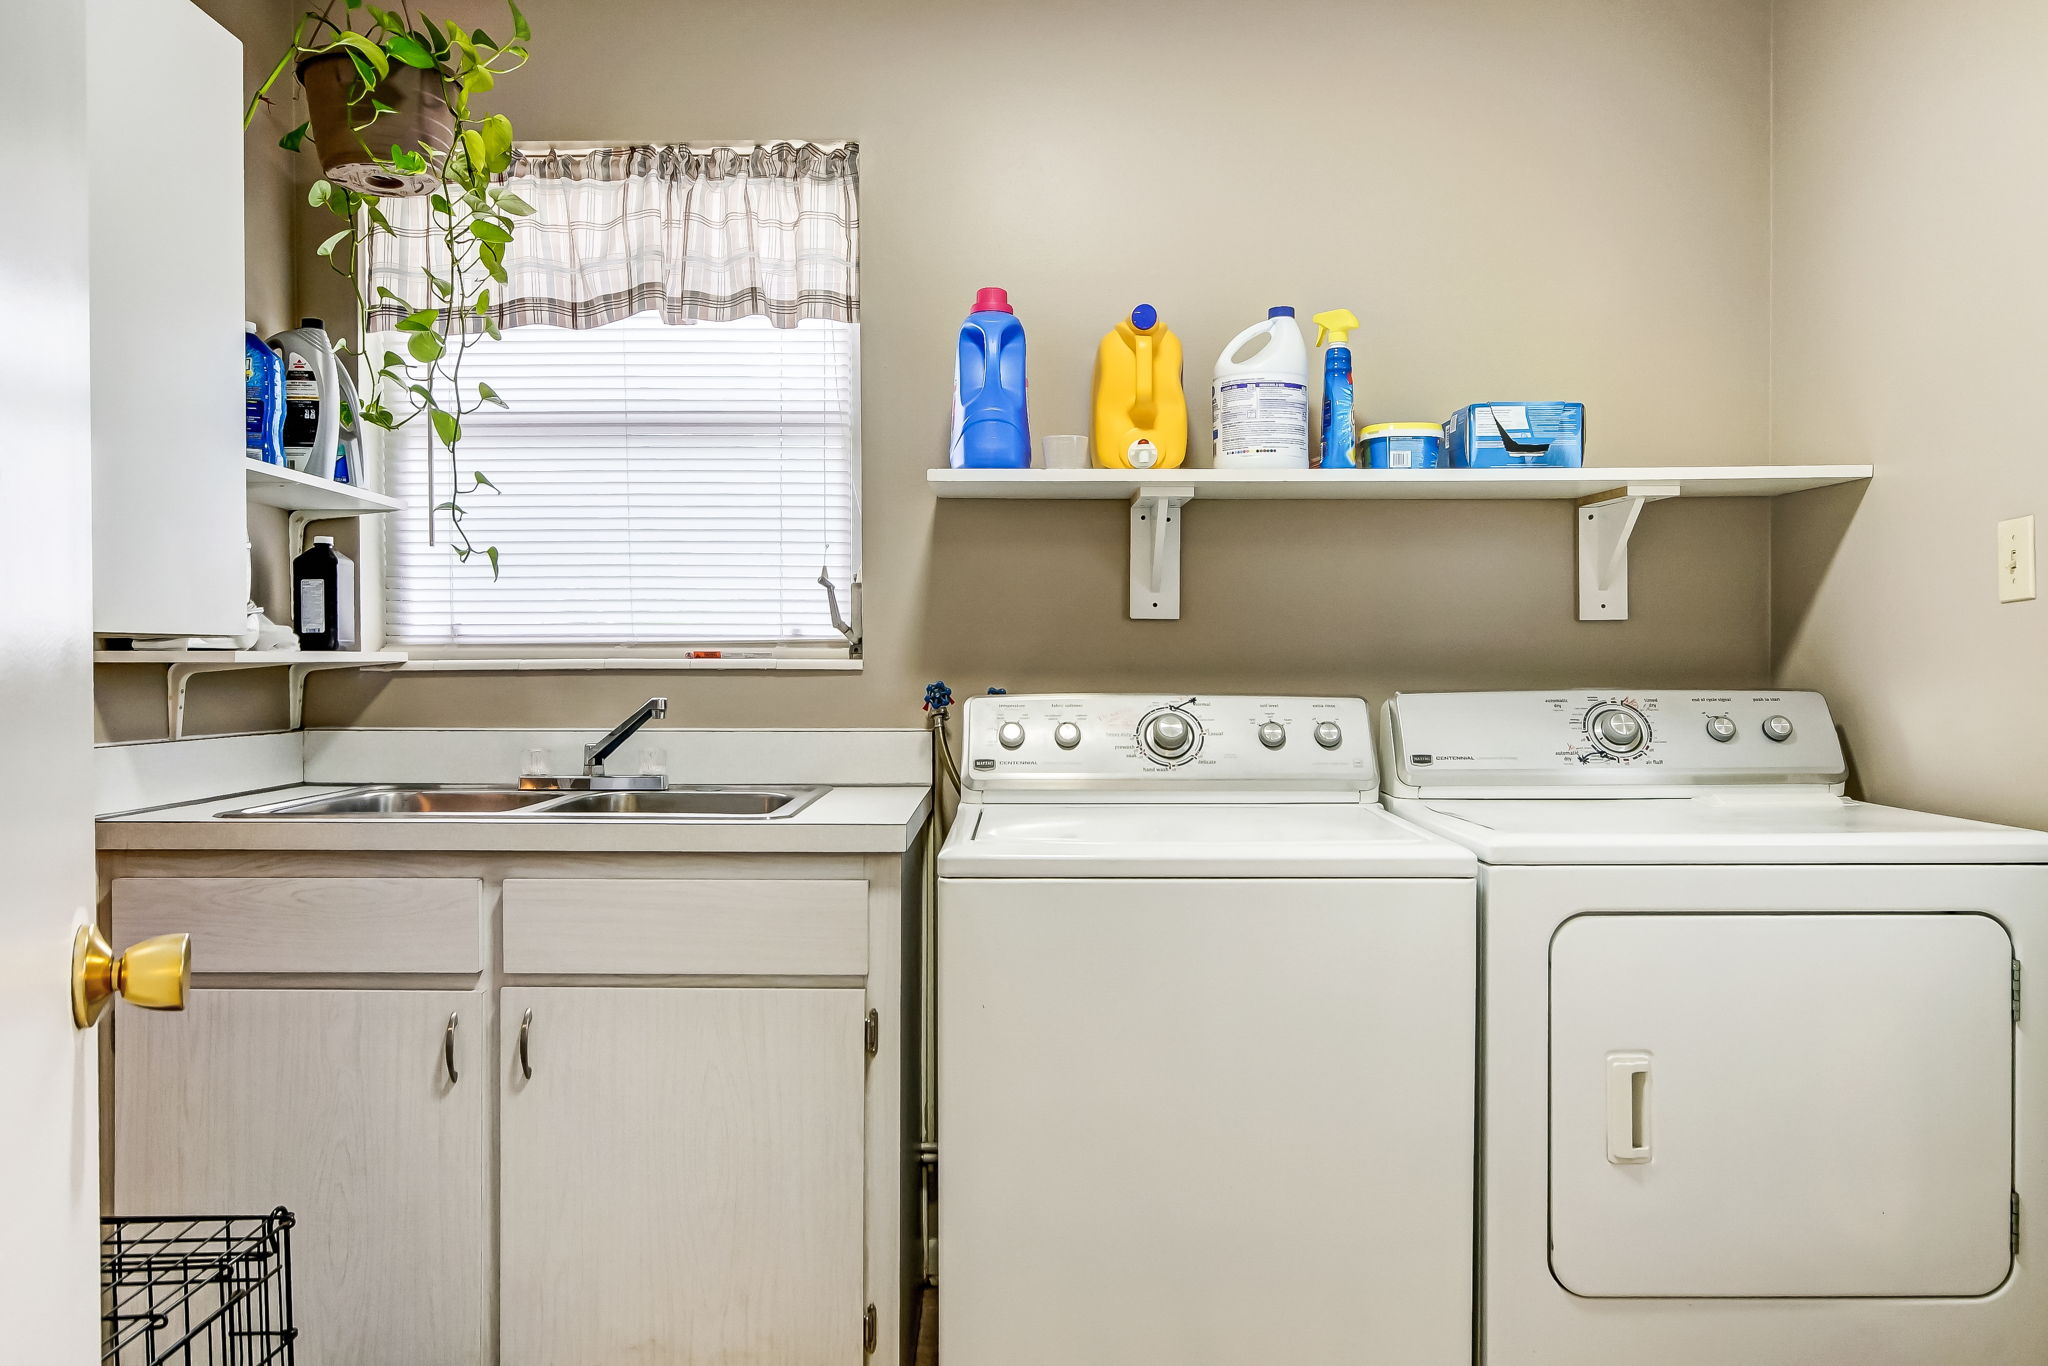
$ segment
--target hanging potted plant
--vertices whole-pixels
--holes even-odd
[[[505,115],[482,113],[471,102],[528,60],[529,25],[514,0],[507,0],[512,38],[502,44],[484,31],[436,21],[406,6],[396,10],[346,0],[338,23],[334,5],[301,14],[288,46],[248,104],[245,128],[287,70],[295,71],[307,103],[307,118],[279,141],[296,152],[310,136],[324,168],[308,199],[338,216],[343,226],[318,247],[318,254],[350,280],[357,300],[359,337],[367,331],[368,308],[360,277],[372,238],[397,231],[379,203],[386,198],[425,198],[430,249],[411,299],[380,285],[377,299],[406,309],[395,328],[405,335],[405,352],[389,350],[368,365],[376,384],[364,406],[363,419],[390,430],[423,419],[428,427],[430,491],[446,470],[446,497],[433,505],[428,520],[430,543],[445,535],[459,560],[481,553],[497,575],[498,547],[475,545],[463,527],[465,497],[496,486],[480,471],[460,472],[461,421],[486,403],[507,406],[488,384],[462,381],[462,355],[481,336],[500,336],[491,308],[491,285],[507,281],[503,260],[519,219],[534,210],[496,181],[513,160],[513,131]]]

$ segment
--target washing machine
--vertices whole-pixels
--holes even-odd
[[[1481,860],[1483,995],[1480,1335],[1489,1366],[1995,1366],[2048,1362],[2048,1285],[2029,1246],[2035,1210],[2048,1217],[2048,1050],[2027,1040],[2048,1010],[2029,965],[2048,967],[2048,835],[1845,799],[1843,752],[1825,700],[1814,692],[1590,691],[1398,695],[1384,708],[1382,746],[1389,810],[1474,850]]]
[[[961,807],[937,861],[938,1257],[940,1335],[947,1366],[1356,1366],[1470,1366],[1477,864],[1467,849],[1391,818],[1379,805],[1369,710],[1359,698],[1086,696],[976,697],[965,706]]]

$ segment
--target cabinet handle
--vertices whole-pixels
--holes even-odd
[[[529,1081],[533,1075],[529,1051],[529,1040],[533,1018],[533,1011],[529,1009],[524,1012],[519,1031],[517,1051],[519,1064],[523,1078]]]
[[[453,1086],[459,1082],[459,1075],[455,1056],[456,1036],[459,1018],[459,1013],[451,1013],[444,1031],[443,1052],[443,1060],[449,1084]]]

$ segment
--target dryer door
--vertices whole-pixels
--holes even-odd
[[[1978,1296],[1996,1289],[2011,1271],[2013,944],[2001,924],[1984,914],[1662,914],[1582,914],[1555,933],[1551,957],[1550,1208],[1553,1275],[1573,1294],[1605,1297]]]

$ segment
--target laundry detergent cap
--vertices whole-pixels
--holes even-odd
[[[982,287],[977,293],[973,312],[990,312],[1015,313],[1008,300],[1006,289],[998,287]]]
[[[1290,306],[1273,306],[1268,309],[1268,318],[1286,317],[1291,318],[1295,317],[1295,309]]]
[[[1148,330],[1156,324],[1158,316],[1155,308],[1149,304],[1140,304],[1133,309],[1130,318],[1133,327],[1140,331]]]

